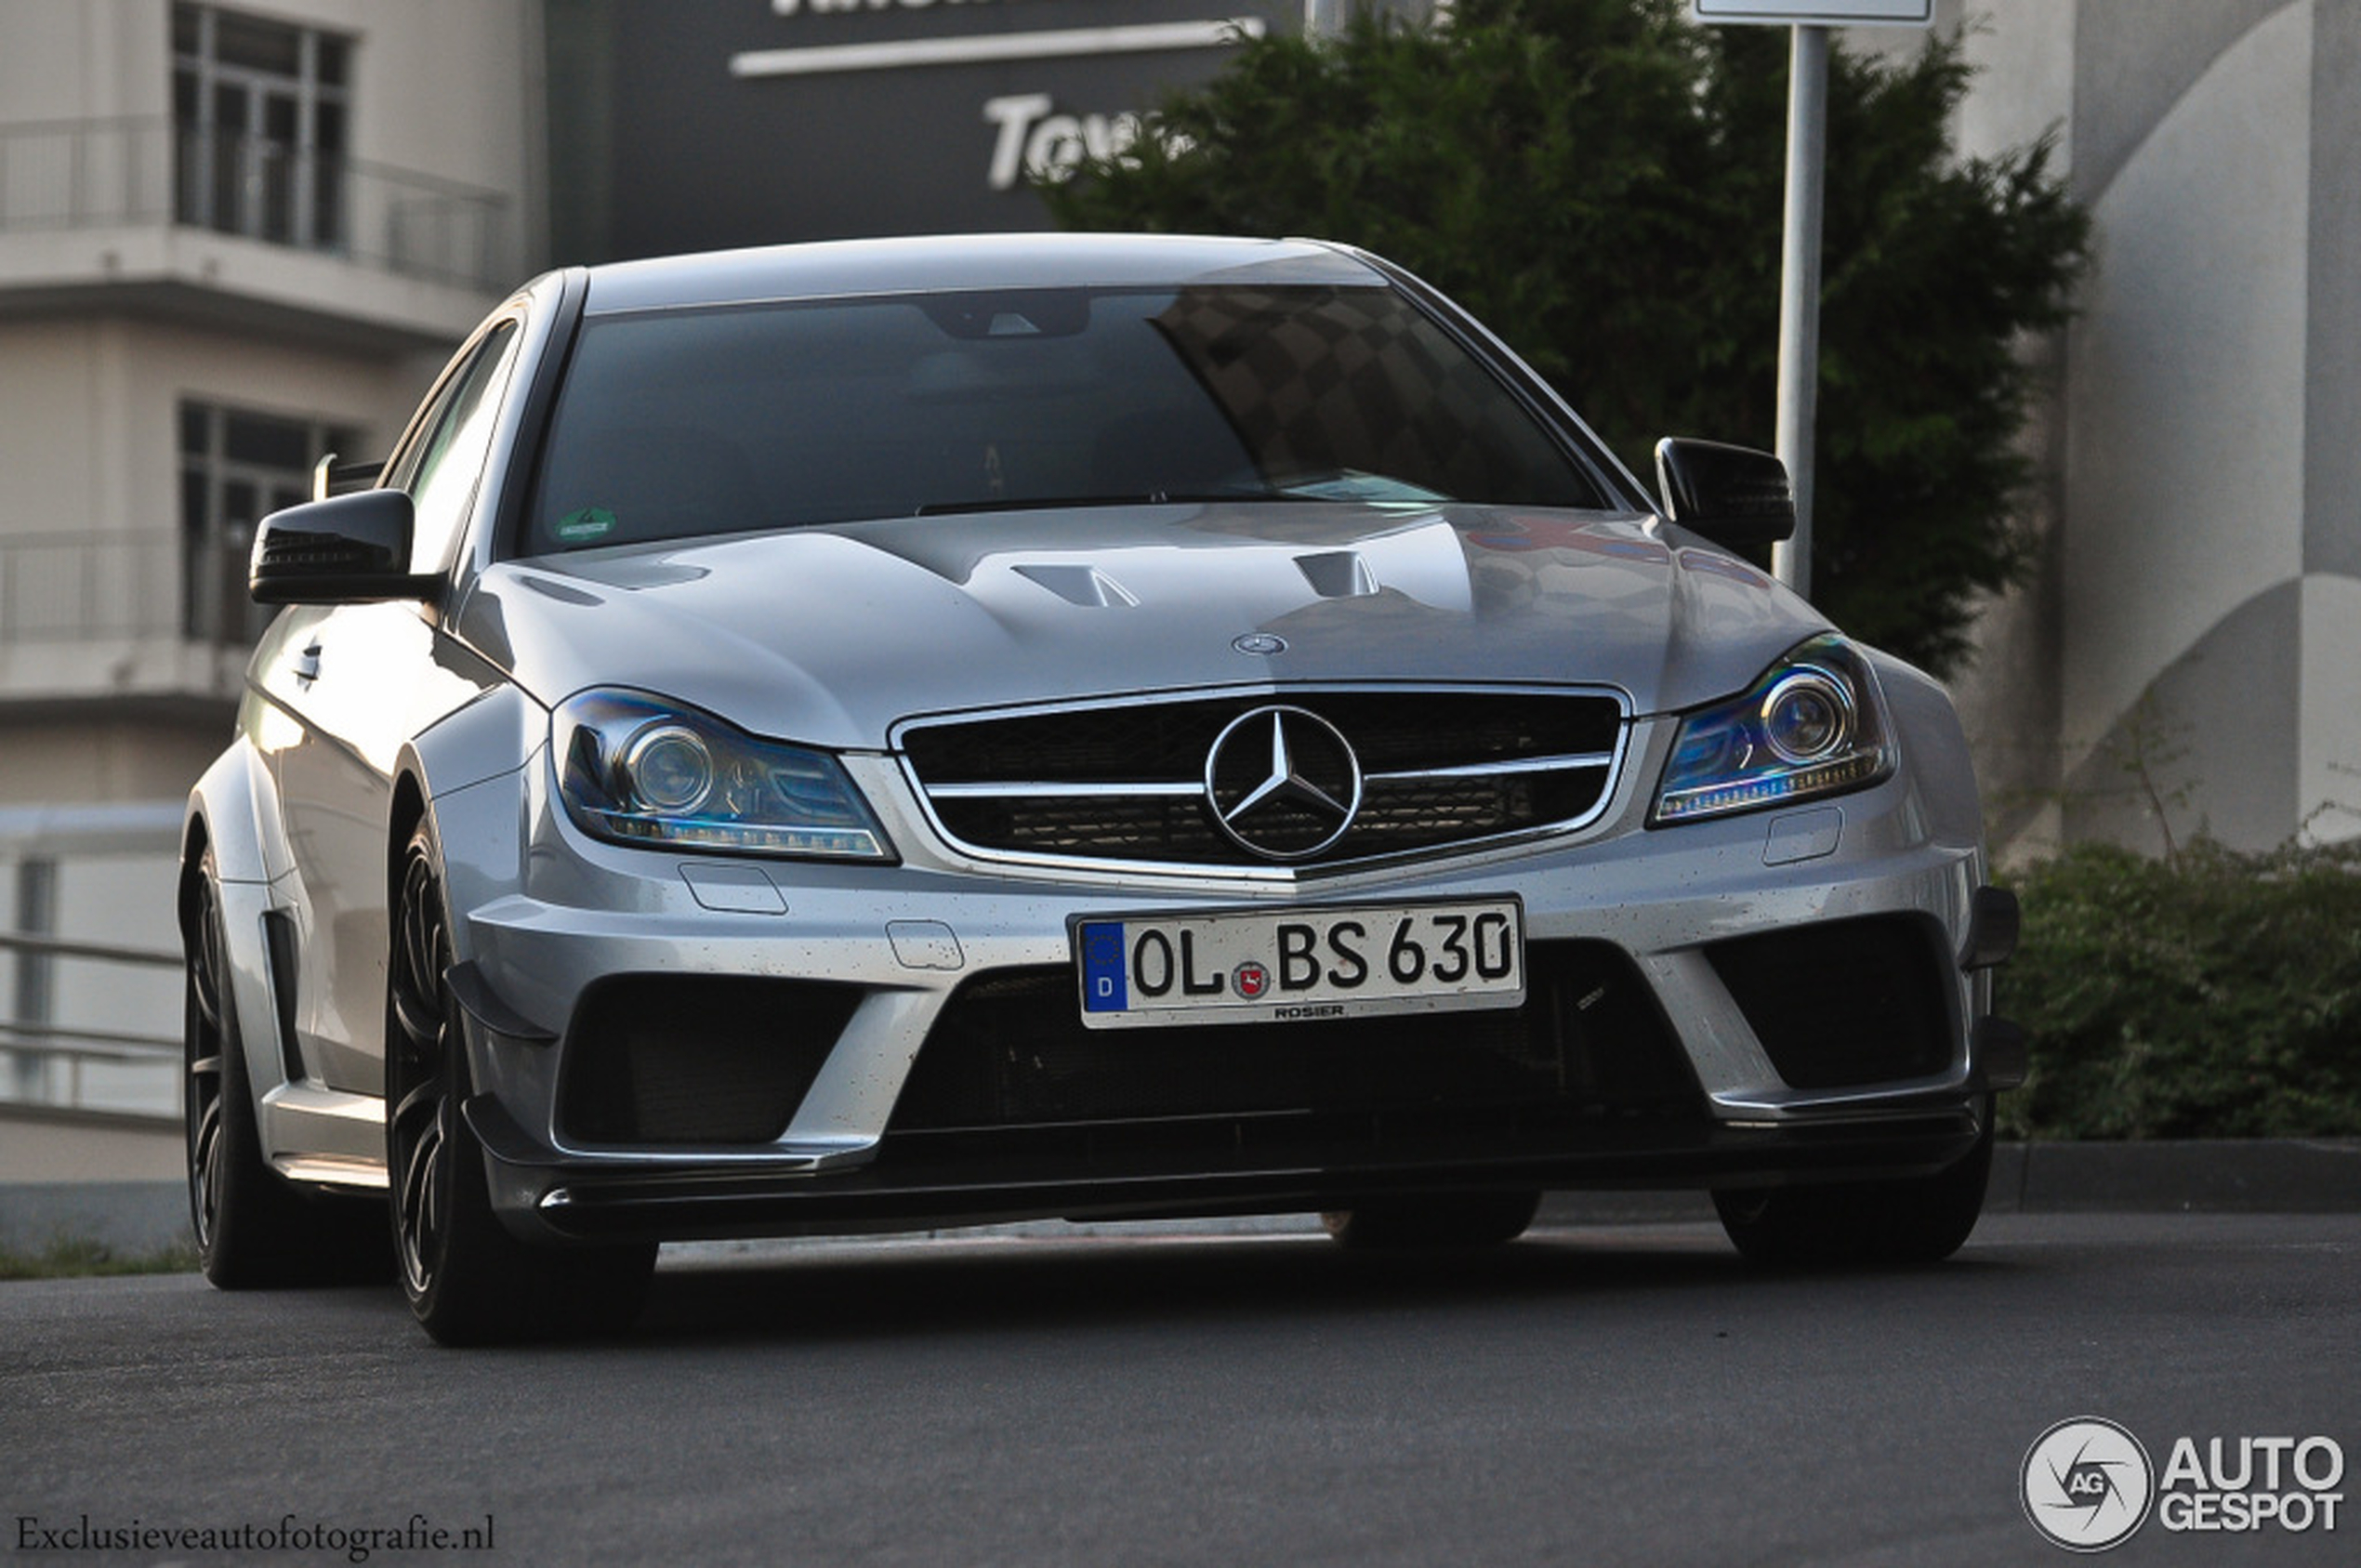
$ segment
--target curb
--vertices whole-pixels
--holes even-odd
[[[2083,1212],[2331,1213],[2361,1211],[2361,1140],[2193,1140],[2177,1141],[2022,1143],[1997,1146],[1986,1212]]]
[[[1985,1206],[1986,1213],[2361,1213],[2361,1139],[1998,1144]],[[190,1242],[186,1191],[178,1181],[0,1183],[0,1247],[32,1252],[60,1237],[95,1240],[123,1254],[139,1254]],[[1554,1193],[1546,1198],[1538,1223],[1563,1226],[1712,1221],[1712,1203],[1704,1192],[1595,1191]],[[1272,1230],[1270,1219],[1191,1222],[1193,1232],[1247,1233]],[[1052,1222],[1057,1234],[1088,1231]]]
[[[2003,1142],[1996,1146],[1985,1213],[2361,1213],[2361,1139],[2347,1140],[2197,1140],[2131,1142]],[[1553,1193],[1544,1200],[1541,1222],[1562,1224],[1667,1223],[1714,1219],[1708,1195],[1694,1192],[1576,1192]]]

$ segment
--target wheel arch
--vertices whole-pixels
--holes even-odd
[[[515,687],[497,685],[423,731],[402,746],[395,761],[389,804],[385,850],[386,908],[393,908],[405,849],[421,822],[430,823],[444,863],[443,875],[452,907],[454,944],[462,959],[470,956],[467,911],[486,898],[513,890],[521,875],[523,853],[520,797],[526,769],[547,747],[547,713]]]
[[[1981,876],[1984,826],[1982,806],[1968,740],[1950,694],[1944,686],[1918,668],[1876,650],[1867,651],[1898,731],[1906,769],[1909,770],[1927,809],[1930,825],[1939,841],[1975,851]]]
[[[194,927],[199,909],[198,884],[203,861],[213,837],[204,811],[192,807],[183,827],[175,895],[176,926],[184,953],[190,951],[196,936]]]
[[[176,923],[185,954],[193,952],[200,909],[199,882],[209,851],[222,908],[223,936],[234,969],[240,967],[233,909],[248,905],[257,915],[268,900],[269,857],[259,824],[269,808],[266,778],[258,786],[256,773],[266,765],[243,740],[225,750],[192,788],[182,827],[175,900]],[[249,973],[241,973],[226,997],[244,1048],[257,1094],[279,1078],[277,1035],[265,964],[257,941]]]
[[[184,815],[179,854],[184,873],[192,873],[209,848],[215,854],[217,876],[226,883],[266,883],[270,880],[270,861],[263,831],[263,814],[269,804],[269,780],[257,776],[267,765],[243,738],[222,752],[191,789]],[[188,916],[184,886],[183,906],[180,912],[184,938]]]
[[[184,954],[192,963],[200,948],[197,923],[204,907],[201,883],[210,856],[227,973],[219,977],[221,998],[243,1069],[240,1075],[259,1141],[258,1158],[270,1159],[270,1123],[263,1109],[268,1094],[288,1081],[277,991],[260,923],[269,907],[271,854],[263,825],[277,820],[265,759],[242,737],[218,758],[191,790],[182,827],[175,897],[176,922]]]
[[[403,766],[396,773],[389,807],[386,860],[386,908],[392,910],[398,893],[404,850],[418,824],[428,815],[428,797],[425,784],[414,760],[406,758]]]

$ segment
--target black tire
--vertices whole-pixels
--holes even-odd
[[[231,970],[215,858],[209,847],[185,884],[184,1115],[191,1225],[204,1273],[218,1288],[237,1289],[349,1284],[384,1275],[388,1257],[365,1205],[300,1191],[271,1168],[262,1154],[255,1102],[231,992]]]
[[[1714,1203],[1726,1233],[1748,1262],[1772,1267],[1920,1266],[1946,1259],[1966,1242],[1980,1216],[1989,1179],[1993,1149],[1993,1107],[1988,1097],[1983,1108],[1983,1129],[1972,1150],[1952,1166],[1927,1177],[1883,1181],[1715,1192]]]
[[[387,1035],[387,1135],[390,1219],[403,1287],[414,1315],[432,1337],[447,1346],[501,1343],[621,1331],[637,1316],[652,1274],[656,1248],[652,1245],[574,1249],[532,1247],[511,1235],[492,1210],[483,1151],[460,1110],[471,1089],[461,1012],[443,978],[454,961],[449,921],[432,830],[423,823],[408,840],[399,870],[391,916]]]
[[[1347,1249],[1372,1251],[1475,1249],[1506,1245],[1523,1233],[1537,1215],[1541,1194],[1537,1191],[1432,1194],[1364,1202],[1348,1210],[1324,1212],[1321,1219],[1330,1237]]]

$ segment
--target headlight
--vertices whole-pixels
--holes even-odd
[[[1690,716],[1682,723],[1652,816],[1653,824],[1670,824],[1763,808],[1865,787],[1890,776],[1897,764],[1892,731],[1874,676],[1857,651],[1840,636],[1826,635],[1802,644],[1780,660],[1742,697]]]
[[[553,714],[552,733],[561,797],[574,822],[600,838],[639,845],[795,856],[881,860],[894,858],[882,832],[837,761],[827,754],[751,737],[708,715],[637,692],[596,690],[569,698]]]

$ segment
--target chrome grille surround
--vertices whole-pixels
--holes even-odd
[[[932,828],[954,850],[985,862],[1287,881],[1408,857],[1430,857],[1588,826],[1608,808],[1621,776],[1630,728],[1630,701],[1616,688],[1396,683],[1260,684],[917,717],[896,725],[890,743]],[[1208,755],[1219,734],[1240,717],[1273,705],[1318,714],[1347,738],[1366,778],[1364,797],[1350,830],[1321,853],[1276,864],[1244,849],[1218,826],[1209,802]]]

